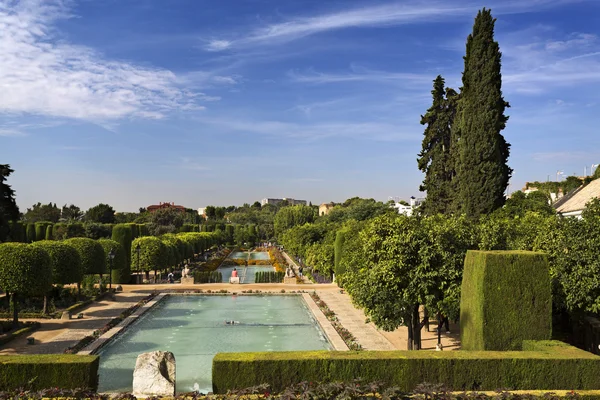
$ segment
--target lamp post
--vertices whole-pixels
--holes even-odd
[[[113,261],[115,257],[115,253],[114,249],[111,249],[108,255],[109,259],[109,292],[111,291],[112,287],[112,277]]]
[[[137,259],[137,265],[138,275],[140,271],[140,257],[141,247],[139,243],[138,243],[136,247]]]

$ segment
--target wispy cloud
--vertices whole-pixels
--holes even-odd
[[[250,45],[278,44],[287,42],[323,32],[348,28],[398,25],[422,22],[434,22],[438,20],[458,16],[472,16],[481,5],[470,0],[460,1],[458,5],[450,5],[446,2],[421,0],[409,2],[396,2],[388,4],[357,8],[310,17],[296,17],[283,22],[271,24],[257,28],[238,38],[210,40],[205,48],[209,51],[220,51],[235,47],[240,47]],[[526,2],[522,1],[498,1],[487,5],[495,10],[496,14],[509,13],[522,13],[568,3],[576,0],[531,0]]]
[[[0,137],[23,137],[28,135],[24,132],[16,129],[10,129],[0,128]]]
[[[294,82],[319,84],[334,83],[340,83],[365,81],[385,83],[389,83],[394,81],[418,84],[427,83],[431,83],[432,79],[432,74],[423,74],[396,72],[376,71],[354,65],[350,67],[350,72],[333,74],[331,73],[323,73],[317,72],[311,69],[304,73],[293,71],[288,72],[288,77]]]
[[[177,84],[177,77],[171,71],[138,66],[131,63],[109,60],[90,48],[71,44],[56,38],[55,24],[57,20],[71,17],[65,3],[59,0],[0,0],[0,81],[4,87],[0,100],[0,111],[7,113],[22,113],[96,121],[131,117],[157,119],[175,110],[189,110],[199,108],[196,103],[202,96],[185,90]]]
[[[406,124],[400,121],[382,122],[322,122],[302,124],[298,123],[272,120],[245,120],[241,118],[201,118],[200,122],[218,127],[223,133],[227,131],[267,136],[312,141],[335,137],[349,137],[366,140],[389,141],[411,141],[420,140],[422,133],[418,131],[413,132],[410,128],[406,128]]]

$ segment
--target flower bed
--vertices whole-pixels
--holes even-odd
[[[270,263],[275,268],[277,272],[285,272],[286,268],[287,268],[288,264],[285,258],[279,250],[275,247],[271,247],[268,251],[270,258]]]
[[[205,268],[204,269],[213,271],[217,269],[229,255],[230,254],[232,250],[227,248],[223,248],[225,249],[220,250],[216,253],[215,257],[208,261],[201,265]]]
[[[342,326],[337,318],[335,313],[329,308],[325,302],[321,300],[319,296],[314,292],[310,294],[310,295],[320,309],[344,341],[350,350],[354,350],[356,351],[363,350],[362,346],[358,343],[356,339],[347,329]]]
[[[117,317],[111,320],[103,327],[94,331],[91,336],[87,336],[82,339],[76,344],[66,349],[63,353],[70,354],[75,354],[108,331],[117,325],[130,315],[134,313],[137,309],[144,305],[154,298],[158,293],[152,293],[143,299],[133,306],[123,312]]]

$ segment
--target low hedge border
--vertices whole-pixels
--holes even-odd
[[[345,328],[341,324],[336,316],[335,312],[330,309],[325,302],[321,300],[319,296],[314,292],[310,294],[310,295],[324,315],[331,323],[334,328],[348,347],[349,350],[359,351],[363,350],[362,346],[358,342],[356,338]]]
[[[214,393],[224,393],[228,390],[269,383],[275,392],[302,381],[349,381],[360,377],[365,381],[378,381],[406,392],[414,390],[420,382],[430,382],[444,384],[451,390],[494,390],[501,388],[516,390],[600,390],[600,357],[560,342],[548,341],[533,343],[526,341],[522,347],[530,351],[378,351],[346,352],[324,351],[240,353],[218,353],[213,360],[212,380]]]
[[[86,388],[96,391],[98,386],[98,376],[99,358],[95,356],[86,356],[51,354],[41,355],[12,355],[0,356],[0,390],[13,390],[25,387],[34,390],[58,387],[64,389]],[[24,398],[23,395],[16,398]]]
[[[0,338],[0,347],[19,337],[23,335],[28,334],[38,329],[42,325],[38,322],[26,322],[23,324],[27,325],[13,332],[10,332]]]

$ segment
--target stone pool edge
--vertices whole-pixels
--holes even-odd
[[[305,303],[315,318],[322,331],[325,333],[329,341],[333,347],[335,351],[349,351],[348,347],[339,334],[335,329],[329,320],[328,320],[308,293],[302,293],[302,297]]]
[[[113,328],[106,332],[76,354],[83,355],[89,355],[94,354],[98,351],[105,345],[110,342],[113,338],[119,334],[132,323],[138,319],[142,315],[165,298],[169,293],[160,293],[150,301],[139,308],[133,313],[127,317]]]

